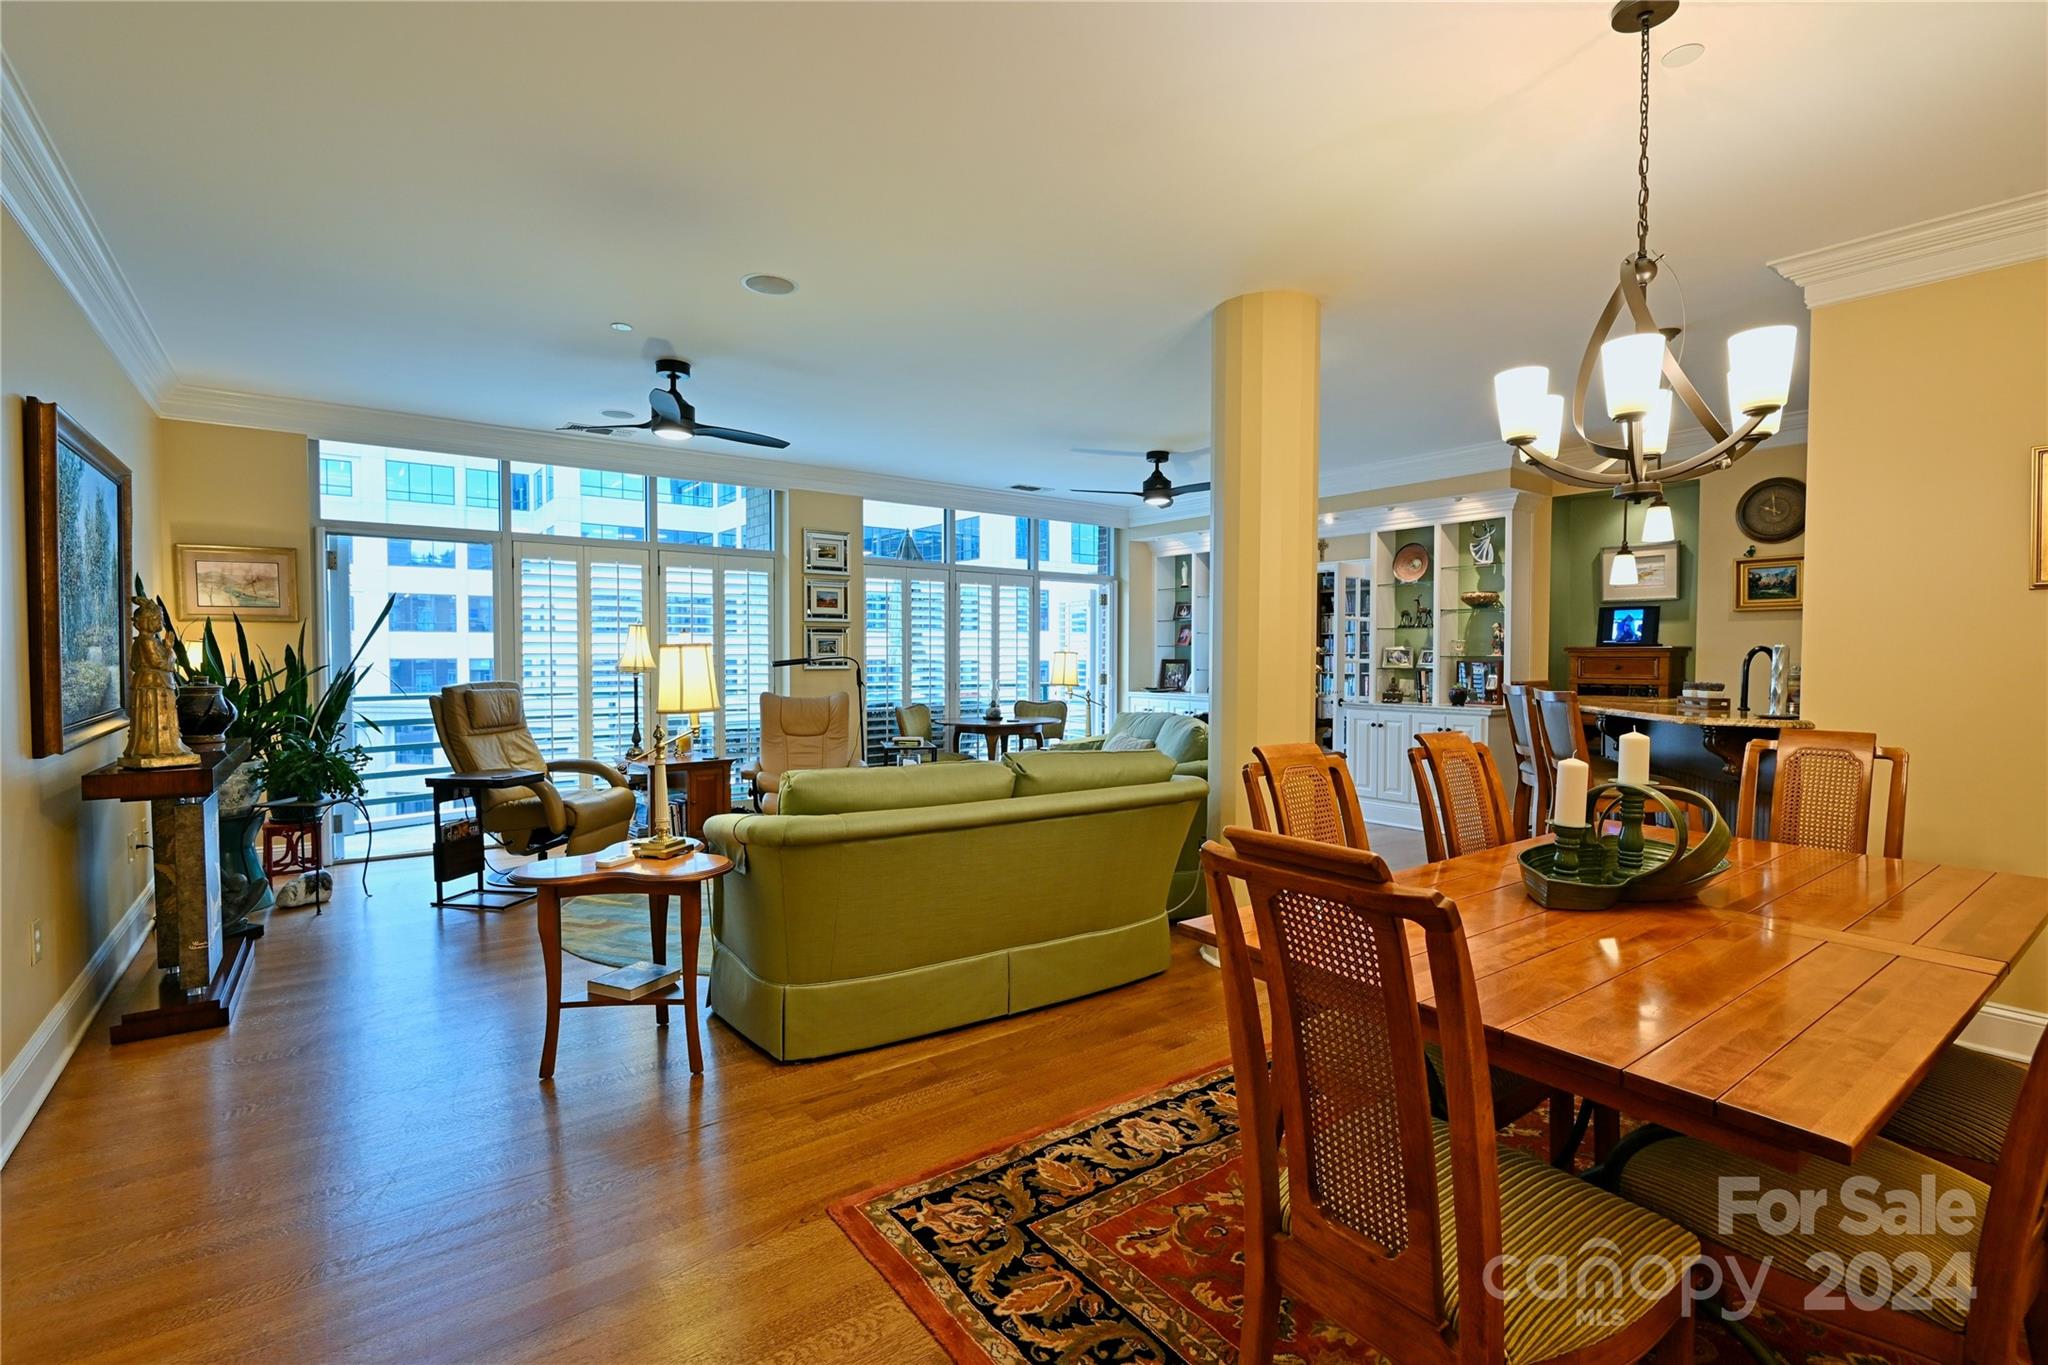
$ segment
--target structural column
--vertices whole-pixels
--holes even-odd
[[[1218,306],[1212,317],[1211,790],[1211,834],[1246,820],[1240,770],[1254,746],[1313,739],[1314,595],[1319,428],[1319,301],[1304,292],[1270,291],[1238,296]]]

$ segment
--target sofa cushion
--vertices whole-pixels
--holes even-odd
[[[1135,752],[1028,750],[1010,753],[1003,762],[1015,775],[1014,795],[1019,798],[1165,782],[1173,776],[1174,765],[1169,758],[1150,748]]]
[[[1014,775],[1009,768],[997,763],[965,762],[942,764],[919,764],[899,767],[804,769],[782,774],[775,809],[782,815],[823,815],[906,809],[1006,799],[1013,794]]]
[[[1101,747],[1104,752],[1131,752],[1157,749],[1155,743],[1149,738],[1126,734],[1110,735]]]

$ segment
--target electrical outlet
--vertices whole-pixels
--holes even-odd
[[[32,965],[40,962],[43,956],[43,929],[40,919],[33,921],[32,930],[32,954],[31,961]]]

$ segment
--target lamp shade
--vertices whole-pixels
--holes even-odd
[[[617,663],[618,672],[626,673],[641,673],[653,671],[656,665],[650,647],[649,637],[644,624],[634,624],[627,627],[626,638],[621,648]]]
[[[1643,542],[1652,544],[1669,542],[1675,540],[1675,522],[1672,509],[1661,496],[1651,503],[1646,510],[1642,535]]]
[[[1608,579],[1608,586],[1636,586],[1639,581],[1636,557],[1631,551],[1625,549],[1616,554],[1612,562]]]
[[[1548,385],[1548,369],[1542,366],[1524,366],[1503,371],[1496,375],[1494,382],[1498,418],[1503,441],[1512,444],[1541,436],[1544,431],[1545,401]]]
[[[1651,405],[1642,422],[1642,450],[1645,455],[1663,455],[1668,448],[1673,412],[1673,391],[1660,387],[1653,395]]]
[[[1601,346],[1601,365],[1608,415],[1615,420],[1638,419],[1649,413],[1659,387],[1666,346],[1665,336],[1657,332],[1641,332],[1610,339]]]
[[[1559,448],[1564,418],[1565,397],[1559,394],[1547,393],[1543,397],[1543,412],[1536,437],[1530,443],[1531,448],[1549,456],[1556,456]]]
[[[1781,408],[1787,403],[1798,328],[1790,325],[1774,325],[1750,329],[1731,336],[1728,343],[1732,393],[1731,401],[1737,412],[1748,415],[1770,408]]]
[[[666,644],[661,646],[656,695],[656,711],[665,714],[693,713],[718,709],[721,705],[719,683],[713,648],[708,644]]]
[[[1054,651],[1050,661],[1048,682],[1049,686],[1071,688],[1079,686],[1079,656],[1076,651],[1068,650]]]
[[[1782,423],[1785,410],[1781,407],[1771,411],[1762,417],[1752,435],[1758,439],[1776,435]],[[1739,427],[1746,419],[1747,415],[1736,401],[1737,375],[1731,370],[1727,376],[1727,385],[1730,397],[1731,425]]]

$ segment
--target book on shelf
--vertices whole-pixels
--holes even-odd
[[[634,1000],[665,989],[680,979],[683,968],[644,962],[638,962],[617,968],[590,979],[586,985],[589,995],[625,1000]]]

